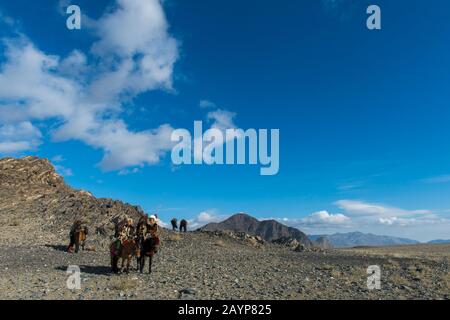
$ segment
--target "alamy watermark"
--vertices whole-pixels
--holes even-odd
[[[67,7],[66,12],[69,16],[66,21],[66,25],[69,30],[81,30],[81,24],[82,16],[80,7],[77,5],[71,5]],[[366,25],[369,30],[381,30],[381,8],[377,5],[369,5],[367,8],[366,13],[370,15],[366,21]]]
[[[171,141],[176,143],[172,150],[171,157],[174,165],[199,165],[203,164],[212,165],[261,165],[260,172],[261,175],[276,175],[279,171],[279,129],[270,129],[270,136],[268,129],[249,129],[245,130],[235,128],[225,129],[211,128],[203,132],[203,125],[202,121],[195,121],[193,136],[188,129],[178,129],[173,131],[171,137]]]
[[[371,5],[366,9],[367,14],[370,14],[366,22],[366,25],[369,30],[380,30],[381,28],[381,10],[379,6],[375,5]]]
[[[81,10],[79,6],[77,5],[71,5],[67,7],[66,13],[70,15],[67,19],[66,21],[66,25],[69,30],[80,30],[81,28]]]
[[[67,288],[70,290],[80,290],[81,288],[81,271],[79,266],[75,265],[70,265],[67,270],[66,273],[70,275],[69,276],[66,281]]]
[[[381,268],[377,265],[372,265],[367,268],[367,274],[369,275],[367,278],[367,287],[370,291],[375,289],[380,290],[381,288]]]

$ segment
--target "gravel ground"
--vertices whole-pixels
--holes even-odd
[[[163,235],[161,250],[155,258],[152,274],[141,274],[134,270],[127,274],[110,274],[108,250],[86,251],[77,254],[64,253],[65,243],[49,243],[33,246],[0,243],[0,299],[276,299],[450,299],[449,252],[429,259],[424,256],[410,258],[396,255],[395,250],[372,254],[371,249],[357,250],[330,250],[318,252],[295,252],[285,247],[268,244],[256,247],[238,240],[199,232],[183,234],[167,232]],[[368,265],[379,265],[381,269],[381,290],[367,290],[367,269]],[[65,284],[69,276],[66,272],[69,265],[78,265],[81,270],[81,290],[69,290]],[[432,252],[433,247],[439,252],[445,251],[441,245],[435,245],[426,250]]]

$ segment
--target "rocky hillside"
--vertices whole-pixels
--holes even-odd
[[[42,243],[54,240],[58,241],[67,240],[69,229],[74,220],[80,218],[87,222],[90,228],[90,240],[104,243],[113,232],[114,222],[125,214],[138,220],[143,211],[138,207],[110,199],[98,199],[88,192],[81,190],[76,190],[65,184],[64,179],[55,172],[55,168],[48,160],[34,157],[26,157],[21,159],[5,158],[0,160],[0,242],[19,243]]]
[[[226,230],[236,232],[242,232],[251,235],[258,236],[269,242],[283,238],[288,238],[297,240],[298,242],[306,247],[312,247],[313,244],[304,233],[297,229],[282,224],[274,220],[268,220],[260,221],[246,214],[239,213],[219,223],[210,223],[199,229],[205,231],[218,231],[216,230],[224,231]]]

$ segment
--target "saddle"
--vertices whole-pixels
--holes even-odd
[[[119,256],[122,247],[122,243],[118,238],[117,240],[113,241],[110,246],[110,252],[111,256]]]

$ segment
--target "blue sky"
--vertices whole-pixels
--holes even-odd
[[[117,198],[141,206],[148,212],[157,212],[164,222],[175,216],[189,218],[194,226],[221,219],[236,212],[246,212],[259,218],[274,218],[310,233],[328,233],[358,230],[425,240],[450,237],[450,106],[450,57],[448,1],[376,1],[336,0],[272,1],[179,1],[135,0],[11,1],[0,0],[0,133],[0,156],[37,155],[51,159],[70,185],[93,192],[96,196]],[[224,118],[239,128],[280,128],[280,172],[274,176],[260,176],[258,166],[172,166],[167,138],[173,128],[193,129],[195,119],[213,125]],[[81,30],[67,30],[64,10],[70,4],[80,5],[83,15]],[[369,4],[379,4],[382,15],[382,30],[368,30],[366,9]],[[142,57],[145,65],[136,63]]]

